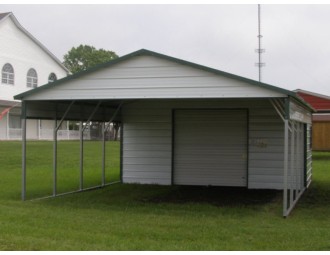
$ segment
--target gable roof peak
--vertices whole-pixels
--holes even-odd
[[[271,90],[294,98],[303,104],[310,108],[310,106],[298,96],[295,92],[278,87],[240,76],[229,73],[216,69],[177,58],[142,48],[133,52],[109,61],[95,66],[88,69],[68,76],[54,82],[17,95],[13,98],[20,100],[24,100],[24,97],[38,92],[47,89],[49,89],[60,84],[63,84],[71,80],[78,79],[81,77],[106,68],[110,68],[118,63],[129,60],[135,57],[142,56],[150,56],[170,61],[179,64],[184,65],[204,71],[217,75],[236,80],[252,85],[262,88]]]
[[[47,54],[64,70],[69,74],[70,73],[69,71],[56,56],[52,53],[39,41],[30,33],[19,23],[15,16],[12,12],[9,12],[5,13],[0,13],[0,22],[4,21],[5,19],[10,18],[17,28],[22,32],[28,37],[37,45]]]
[[[11,12],[7,12],[5,13],[0,13],[0,20],[10,15],[11,14],[13,14]]]

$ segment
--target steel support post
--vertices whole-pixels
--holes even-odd
[[[284,163],[283,182],[283,216],[285,217],[287,216],[288,202],[288,162],[289,142],[289,126],[288,121],[286,118],[284,121]]]
[[[105,163],[106,155],[105,157],[106,153],[106,139],[105,126],[105,122],[103,122],[102,125],[103,140],[102,147],[102,175],[101,180],[102,186],[104,186],[106,182],[105,173]]]
[[[295,190],[296,196],[297,198],[299,191],[300,193],[300,164],[301,160],[300,153],[300,141],[301,137],[300,126],[301,125],[298,121],[296,124],[296,158],[295,162],[296,166],[295,171],[296,169],[295,174],[296,177],[295,182]]]
[[[53,136],[54,140],[53,149],[53,196],[56,196],[57,194],[57,134],[59,129],[67,115],[69,111],[74,103],[74,101],[72,101],[66,110],[59,123],[57,123],[57,106],[55,112],[54,131]]]
[[[83,140],[84,142],[83,135],[83,123],[84,122],[80,121],[80,129],[79,127],[80,135],[80,178],[79,185],[80,183],[79,188],[81,190],[83,190]]]
[[[107,124],[105,128],[104,133],[110,128],[110,125],[116,117],[119,111],[120,110],[123,103],[120,103],[120,104],[110,119]]]
[[[55,116],[54,124],[53,143],[53,196],[56,196],[57,192],[57,120]]]
[[[86,122],[86,124],[83,128],[83,132],[90,124],[88,123],[90,123],[93,117],[97,111],[102,102],[103,101],[99,101],[98,103],[91,114]]]
[[[305,162],[306,158],[305,151],[305,128],[304,130],[305,126],[304,123],[301,123],[301,135],[300,146],[299,146],[301,149],[301,162],[300,179],[300,185],[302,191],[304,187],[304,176]]]
[[[106,133],[108,129],[109,129],[111,124],[116,117],[121,108],[121,107],[123,103],[120,103],[120,104],[113,114],[108,122],[108,124],[103,123],[103,149],[102,166],[102,185],[105,185],[106,183],[105,172],[105,168],[106,150]]]
[[[302,123],[301,125],[302,131],[301,129],[302,134],[301,147],[301,151],[303,159],[301,163],[301,177],[300,182],[301,188],[303,191],[305,184],[305,166],[307,169],[307,159],[306,145],[307,125],[306,125]],[[306,172],[307,170],[306,168]]]
[[[84,137],[83,139],[85,129],[86,129],[93,117],[97,111],[102,102],[103,101],[99,101],[98,103],[91,114],[86,122],[85,126],[83,126],[83,122],[81,120],[80,123],[80,190],[81,190],[85,189],[83,187],[83,165],[84,143]]]
[[[294,173],[295,173],[294,169],[295,165],[295,147],[294,149],[295,143],[295,131],[296,133],[295,125],[294,121],[291,121],[291,128],[292,130],[290,140],[290,178],[290,206],[293,202],[294,198],[293,194],[294,186]]]
[[[270,103],[271,103],[273,107],[276,111],[284,123],[285,119],[284,116],[285,114],[283,108],[280,104],[279,102],[274,99],[270,99]]]
[[[71,108],[75,102],[76,101],[72,101],[69,105],[62,117],[59,123],[57,125],[57,121],[55,125],[55,130],[58,131],[62,124],[64,120],[67,116],[67,115],[69,112]]]
[[[26,199],[26,126],[26,117],[24,113],[23,113],[25,110],[25,106],[23,102],[22,113],[23,117],[21,121],[22,123],[22,192],[21,197],[22,195],[22,200],[25,201]]]
[[[6,139],[9,140],[10,138],[10,124],[9,126],[10,120],[10,110],[9,110],[6,117]]]

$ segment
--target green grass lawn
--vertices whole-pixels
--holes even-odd
[[[314,166],[313,182],[289,217],[285,219],[281,218],[282,208],[281,192],[259,194],[265,199],[258,200],[254,192],[234,192],[230,189],[205,188],[197,189],[188,187],[116,184],[100,189],[41,200],[21,201],[21,142],[1,142],[0,148],[0,250],[330,250],[330,153],[314,153]],[[52,194],[52,142],[28,142],[27,183],[27,195],[29,199]],[[59,162],[58,167],[59,193],[79,189],[79,142],[59,142]],[[101,183],[101,142],[85,142],[85,150],[84,187],[91,187]],[[107,142],[106,178],[108,182],[119,180],[119,143]],[[226,202],[225,197],[231,197]]]

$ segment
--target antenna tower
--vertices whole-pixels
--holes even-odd
[[[261,34],[261,7],[259,3],[258,5],[258,40],[258,49],[254,50],[258,53],[258,62],[256,64],[257,68],[258,66],[259,78],[259,82],[261,82],[262,74],[261,70],[265,65],[266,64],[262,62],[262,53],[266,52],[265,51],[265,49],[262,49],[261,44],[261,40],[263,36]]]

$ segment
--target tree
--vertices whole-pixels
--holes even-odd
[[[85,70],[94,66],[100,64],[107,62],[114,59],[119,58],[115,52],[102,49],[102,48],[97,50],[95,47],[87,45],[81,45],[76,48],[72,47],[68,53],[64,55],[64,63],[63,61],[64,66],[70,70],[72,74]]]
[[[115,52],[102,49],[102,48],[97,50],[95,47],[87,45],[81,45],[76,48],[72,47],[68,53],[64,55],[64,61],[63,63],[65,67],[69,69],[72,74],[83,71],[96,65],[104,63],[112,60],[118,58],[118,56]],[[93,122],[90,127],[91,127],[91,133],[92,139],[100,139],[101,135],[102,124],[98,122]],[[76,122],[70,122],[70,130],[76,129],[79,125],[78,126]],[[117,139],[119,126],[116,130],[116,134],[115,139]]]

